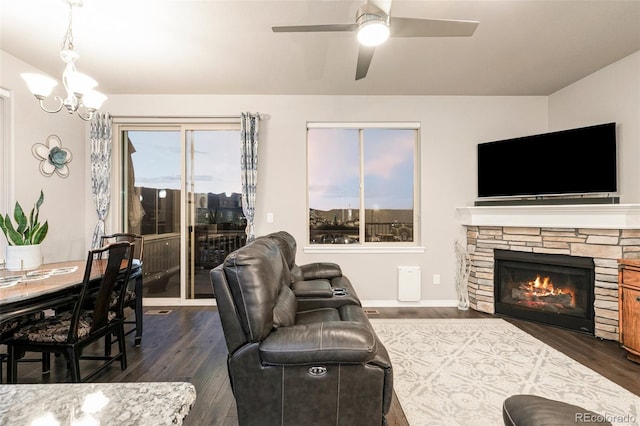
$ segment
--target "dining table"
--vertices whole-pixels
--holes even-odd
[[[29,271],[18,271],[0,270],[0,325],[5,322],[17,317],[63,305],[73,301],[83,283],[86,264],[86,260],[76,260],[44,264],[37,269]],[[98,280],[101,276],[101,268],[92,268],[91,280]],[[132,275],[139,273],[140,265],[135,260],[132,264]]]

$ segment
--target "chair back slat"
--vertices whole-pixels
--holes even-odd
[[[78,331],[79,321],[83,310],[93,310],[93,315],[91,327],[91,333],[109,324],[109,312],[115,310],[110,305],[115,291],[118,302],[115,315],[122,317],[123,313],[123,294],[125,290],[124,286],[116,286],[117,282],[122,279],[126,283],[130,274],[133,256],[133,245],[128,242],[117,242],[101,248],[89,251],[82,287],[78,302],[75,307],[69,332],[69,341],[76,341],[78,337]],[[96,284],[96,275],[100,276]],[[87,297],[94,294],[96,297]]]
[[[112,233],[114,234],[105,235],[101,236],[101,247],[115,242],[129,242],[134,244],[133,252],[133,259],[137,259],[141,264],[143,261],[144,242],[144,238],[142,235],[134,233]]]

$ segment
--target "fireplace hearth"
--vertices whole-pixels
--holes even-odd
[[[595,279],[594,262],[592,258],[576,256],[536,253],[496,249],[494,253],[495,267],[494,274],[495,312],[502,315],[534,321],[592,334],[594,333],[594,289]]]

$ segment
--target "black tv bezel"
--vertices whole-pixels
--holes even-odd
[[[479,143],[476,150],[476,192],[478,200],[502,200],[555,199],[585,197],[606,196],[608,199],[617,197],[619,185],[619,166],[617,134],[617,126],[615,122],[606,123],[589,126],[544,133]],[[607,189],[579,190],[571,191],[548,191],[544,192],[522,191],[512,191],[509,193],[497,193],[497,191],[489,192],[485,190],[486,194],[481,194],[481,175],[480,152],[482,146],[500,144],[517,144],[534,142],[537,140],[547,141],[553,138],[561,137],[563,134],[581,132],[587,133],[597,131],[597,128],[609,128],[613,130],[614,148],[613,157],[613,181],[608,183],[613,185]]]

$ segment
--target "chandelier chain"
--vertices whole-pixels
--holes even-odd
[[[68,22],[69,22],[68,26],[63,42],[62,46],[62,50],[74,50],[73,41],[73,34],[72,30],[73,20],[73,4],[69,1],[69,18]]]

